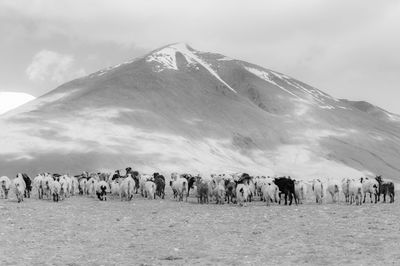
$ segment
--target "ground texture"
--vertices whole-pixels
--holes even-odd
[[[168,197],[164,200],[149,200],[136,197],[130,202],[122,202],[118,199],[110,199],[106,202],[101,202],[94,198],[75,196],[58,203],[45,200],[29,199],[19,205],[14,199],[0,201],[0,265],[279,265],[344,265],[400,265],[400,211],[399,204],[367,204],[360,206],[327,203],[320,205],[310,202],[297,206],[267,206],[259,201],[251,203],[244,207],[233,205],[199,205],[193,196],[188,202],[176,202]]]

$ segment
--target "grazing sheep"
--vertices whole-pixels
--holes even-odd
[[[372,195],[374,195],[375,201],[376,204],[378,200],[379,188],[379,184],[377,180],[376,179],[365,177],[367,178],[361,178],[360,180],[362,184],[362,188],[364,196],[363,201],[365,204],[367,192],[368,193],[370,194],[370,200],[372,204],[373,202]]]
[[[58,182],[60,185],[60,189],[59,196],[60,200],[62,200],[66,198],[67,197],[68,183],[66,179],[64,178],[66,177],[61,176]]]
[[[247,180],[246,183],[248,187],[249,194],[248,197],[248,201],[251,202],[253,198],[256,194],[256,189],[255,184],[252,178],[251,178]]]
[[[322,204],[324,195],[323,193],[324,189],[323,190],[323,185],[320,179],[315,179],[317,180],[313,180],[312,186],[312,190],[314,193],[316,199],[316,203]]]
[[[226,200],[228,204],[230,203],[234,203],[234,198],[236,198],[236,183],[232,180],[234,179],[227,179],[223,182],[225,182],[226,193],[225,194],[225,202]]]
[[[278,186],[280,192],[279,203],[280,204],[282,194],[284,195],[285,199],[285,204],[286,206],[288,202],[287,201],[289,197],[289,205],[291,205],[292,204],[293,196],[295,200],[295,204],[297,204],[296,196],[295,191],[295,187],[294,180],[291,179],[290,176],[288,177],[278,177],[274,179],[274,183]]]
[[[10,189],[11,183],[10,179],[6,176],[2,176],[1,178],[0,176],[0,192],[1,192],[0,196],[5,199],[8,199],[8,194]]]
[[[177,180],[172,180],[170,184],[174,192],[174,199],[175,197],[175,192],[177,197],[178,195],[178,201],[183,201],[183,197],[188,195],[187,194],[188,186],[188,181],[184,178],[179,177],[175,179]],[[186,201],[187,201],[187,197],[186,197]]]
[[[50,188],[51,193],[54,202],[58,202],[60,198],[61,189],[61,185],[59,181],[55,180],[51,183]]]
[[[248,185],[241,183],[237,185],[236,189],[236,193],[237,203],[241,206],[245,205],[245,202],[248,200],[249,196],[249,189]]]
[[[113,197],[118,196],[119,196],[120,192],[120,186],[119,179],[116,179],[112,180],[110,184],[111,194]]]
[[[131,200],[133,196],[135,183],[133,179],[131,174],[128,174],[127,176],[122,182],[120,186],[120,196],[121,202],[124,198],[129,201]]]
[[[216,190],[216,194],[215,192],[216,198],[216,203],[219,204],[224,204],[226,191],[225,189],[224,182],[222,179],[217,185]]]
[[[40,174],[36,176],[33,181],[33,186],[34,192],[36,191],[38,198],[39,199],[43,199],[43,191],[44,179],[44,175]]]
[[[388,195],[390,198],[390,203],[394,203],[395,191],[394,183],[392,181],[388,180],[382,179],[382,176],[378,176],[375,178],[379,184],[379,190],[378,201],[380,201],[380,195],[383,194],[383,201],[385,204],[386,200],[386,196]]]
[[[18,173],[16,178],[14,180],[13,178],[13,183],[15,190],[15,192],[18,202],[19,203],[24,200],[24,194],[26,189],[26,185],[23,177],[21,173]]]
[[[276,203],[278,202],[279,194],[279,189],[277,185],[273,182],[270,180],[269,182],[267,181],[262,182],[261,187],[261,191],[263,199],[266,203],[268,207],[272,201]]]
[[[108,185],[104,180],[101,180],[101,181],[97,183],[96,190],[96,194],[99,200],[104,201],[102,200],[106,201],[107,199],[106,197]]]
[[[45,174],[42,181],[42,185],[43,193],[42,195],[46,195],[47,200],[52,198],[51,188],[51,184],[55,181],[54,180],[51,175],[47,173],[48,174]]]
[[[348,203],[349,201],[349,187],[350,179],[348,178],[343,178],[342,181],[342,185],[341,183],[342,189],[342,191],[345,197],[345,202]]]
[[[201,178],[199,175],[198,177],[196,177],[197,195],[198,203],[202,203],[200,204],[207,203],[208,205],[209,201],[209,183]]]
[[[332,199],[332,200],[334,203],[339,201],[340,189],[340,182],[336,180],[328,180],[327,188],[327,192],[331,195]]]
[[[141,174],[139,177],[139,188],[140,192],[143,197],[145,196],[144,191],[145,193],[145,183],[148,181],[154,181],[153,176],[146,174]]]
[[[89,181],[85,178],[82,178],[79,183],[80,189],[80,194],[84,195],[88,195],[88,190],[87,181]]]
[[[71,177],[71,184],[72,182],[71,189],[71,195],[74,196],[78,194],[79,194],[79,183],[77,178],[75,177]]]
[[[304,181],[300,180],[296,181],[294,181],[295,188],[295,192],[297,204],[302,204],[303,202],[301,201],[305,200],[307,191],[307,187]]]
[[[360,180],[352,179],[350,179],[348,183],[349,202],[351,205],[354,201],[356,204],[356,205],[360,205],[362,204],[363,194],[362,184]]]
[[[92,197],[95,197],[96,195],[96,189],[98,181],[96,177],[91,177],[87,182],[86,186],[87,186],[88,195]]]
[[[164,176],[157,173],[155,173],[153,174],[154,178],[154,181],[156,185],[156,195],[161,198],[164,199],[165,195],[165,180]]]
[[[156,184],[152,181],[146,181],[145,184],[145,197],[147,197],[149,199],[155,199],[156,191]]]

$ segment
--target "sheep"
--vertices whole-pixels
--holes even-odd
[[[120,186],[120,196],[121,202],[124,198],[129,201],[132,199],[134,191],[135,182],[133,179],[131,174],[128,174],[127,176],[122,182]]]
[[[43,192],[42,197],[42,199],[45,194],[47,199],[51,199],[52,195],[51,190],[51,185],[54,181],[54,180],[50,174],[46,173],[47,174],[44,174],[42,182],[42,186]]]
[[[313,180],[312,187],[312,189],[314,193],[316,199],[316,203],[322,204],[322,200],[324,196],[324,192],[323,185],[321,181],[322,180],[317,179],[315,180]]]
[[[36,191],[38,198],[39,199],[43,199],[43,191],[44,179],[44,175],[40,174],[36,176],[33,181],[33,185],[34,191]]]
[[[111,194],[113,197],[118,195],[119,197],[120,191],[120,184],[118,180],[119,179],[115,179],[113,180],[112,180],[110,184]]]
[[[97,183],[96,188],[96,194],[99,200],[104,201],[102,200],[106,201],[107,199],[106,197],[108,185],[104,180],[101,180],[101,181]]]
[[[279,189],[277,185],[273,182],[270,179],[269,183],[268,181],[265,181],[261,183],[261,187],[262,199],[266,202],[267,206],[269,206],[271,201],[274,202],[278,202],[279,196]]]
[[[379,184],[377,180],[373,178],[369,178],[368,177],[364,178],[361,178],[360,180],[362,184],[362,188],[364,196],[363,201],[365,204],[367,192],[368,193],[370,194],[370,200],[372,204],[373,202],[372,195],[374,195],[375,201],[376,204],[378,200],[379,190]]]
[[[236,188],[236,193],[237,203],[241,206],[245,205],[245,201],[246,203],[249,197],[249,193],[250,193],[248,185],[241,183],[239,183]]]
[[[348,186],[349,198],[350,198],[349,202],[351,205],[354,201],[356,204],[357,205],[362,205],[363,193],[362,184],[360,180],[352,179],[350,181],[349,179]]]
[[[6,176],[2,176],[1,178],[0,176],[0,190],[1,194],[0,196],[4,198],[4,199],[8,199],[8,194],[10,189],[11,183],[10,179]]]
[[[208,205],[209,201],[209,186],[208,182],[204,180],[199,176],[196,177],[197,195],[198,203],[202,203],[200,204],[207,203]]]
[[[75,177],[71,177],[71,184],[72,182],[71,189],[71,195],[73,195],[73,196],[79,193],[79,183],[77,178]]]
[[[225,189],[224,182],[222,179],[217,185],[216,190],[216,203],[219,204],[224,204],[226,191]]]
[[[16,178],[14,180],[13,178],[13,183],[18,203],[22,202],[24,199],[24,195],[26,188],[26,184],[23,177],[21,173],[18,173]]]
[[[87,186],[88,195],[92,197],[95,197],[96,193],[96,189],[98,181],[99,180],[95,177],[91,177],[87,182],[86,186]]]
[[[187,200],[187,194],[188,186],[188,182],[185,178],[177,177],[176,180],[171,180],[171,182],[170,184],[174,192],[174,198],[175,196],[175,192],[177,197],[178,195],[178,201],[183,201],[184,194],[186,197],[186,202]]]
[[[225,181],[220,177],[222,176],[217,176],[219,177],[215,177],[209,184],[210,184],[209,188],[212,190],[210,194],[216,198],[216,204],[222,204],[224,203],[226,191],[225,190],[225,184],[224,186]]]
[[[146,197],[151,200],[151,199],[155,199],[156,185],[153,181],[146,181],[145,184],[145,197]]]
[[[343,178],[342,181],[342,185],[341,183],[342,189],[342,191],[345,197],[345,202],[348,203],[349,201],[349,187],[350,179],[348,178]]]
[[[231,201],[233,203],[234,198],[236,198],[236,183],[232,180],[234,179],[226,179],[224,180],[225,186],[225,201],[227,201],[228,205]]]
[[[301,201],[305,200],[307,191],[307,187],[304,181],[300,180],[294,182],[295,188],[296,200],[298,204],[302,204],[303,202]]]
[[[51,181],[50,189],[52,197],[54,202],[58,202],[60,198],[61,189],[61,185],[59,181],[55,180],[52,183]]]
[[[88,190],[87,181],[89,181],[85,178],[82,178],[79,183],[80,189],[80,194],[86,195],[88,194]]]
[[[145,189],[145,183],[148,181],[154,181],[153,176],[146,174],[141,174],[139,177],[139,188],[140,192],[143,197],[146,195],[144,195]]]
[[[338,181],[334,180],[328,180],[327,188],[327,192],[331,195],[332,199],[332,200],[334,203],[339,201],[340,189],[340,183]]]
[[[156,185],[156,195],[161,198],[164,199],[165,195],[165,180],[164,176],[157,173],[155,173],[153,174],[154,178],[154,181]]]
[[[67,197],[68,189],[68,183],[64,176],[60,177],[60,178],[58,182],[60,185],[60,190],[59,194],[60,200],[62,200],[66,198]]]

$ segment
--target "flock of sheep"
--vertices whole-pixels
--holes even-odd
[[[347,203],[360,205],[365,202],[368,194],[371,202],[379,202],[382,194],[384,203],[388,195],[390,203],[394,202],[394,185],[391,181],[382,179],[382,177],[353,179],[345,178],[340,181],[336,180],[329,180],[323,183],[319,178],[311,181],[294,180],[289,177],[269,177],[261,176],[253,177],[245,173],[223,174],[207,176],[172,173],[169,184],[173,192],[173,197],[179,201],[187,200],[191,189],[196,196],[199,203],[208,203],[214,200],[217,204],[232,203],[243,205],[256,199],[264,201],[268,206],[272,203],[280,203],[283,199],[285,204],[291,205],[293,198],[296,204],[300,204],[311,195],[318,204],[322,203],[325,195],[329,194],[333,202],[339,202],[341,192]],[[164,199],[166,183],[164,176],[156,172],[152,175],[141,174],[127,167],[125,175],[120,175],[118,170],[114,174],[98,173],[84,173],[77,176],[64,175],[45,173],[37,175],[33,180],[25,174],[18,173],[12,181],[6,176],[0,177],[0,198],[8,198],[9,190],[13,188],[18,202],[24,201],[24,197],[30,197],[31,193],[39,199],[49,199],[56,202],[75,195],[84,195],[96,197],[100,200],[107,200],[107,196],[118,197],[122,200],[131,200],[134,194],[139,194],[149,199],[154,199],[158,197]]]

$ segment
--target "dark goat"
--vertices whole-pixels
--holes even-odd
[[[202,203],[200,204],[207,203],[208,205],[209,201],[208,197],[209,193],[209,189],[208,184],[202,181],[200,176],[196,178],[197,193],[198,203]]]
[[[294,197],[296,205],[297,205],[295,190],[294,180],[291,179],[286,177],[277,177],[279,178],[275,178],[274,182],[278,187],[280,191],[279,196],[279,202],[280,204],[281,196],[283,193],[285,196],[285,205],[287,205],[287,199],[289,195],[289,205],[293,204],[292,203],[293,197]]]
[[[226,193],[225,194],[225,202],[226,200],[229,205],[230,201],[232,203],[234,203],[234,198],[236,198],[236,194],[235,196],[236,190],[236,183],[232,181],[228,180],[225,180]]]
[[[32,189],[32,182],[30,178],[26,173],[22,173],[22,176],[24,181],[26,185],[26,187],[24,193],[24,197],[26,198],[30,198],[30,194]]]
[[[376,178],[375,178],[379,184],[379,190],[378,201],[380,201],[380,195],[383,194],[383,201],[385,204],[386,200],[386,196],[389,195],[390,199],[390,203],[394,203],[394,199],[395,193],[394,183],[390,181],[383,180],[382,177],[383,176],[376,176]]]
[[[155,185],[156,183],[156,195],[163,199],[164,199],[165,195],[165,178],[164,176],[159,174],[160,173],[155,173],[153,174],[154,180]]]

